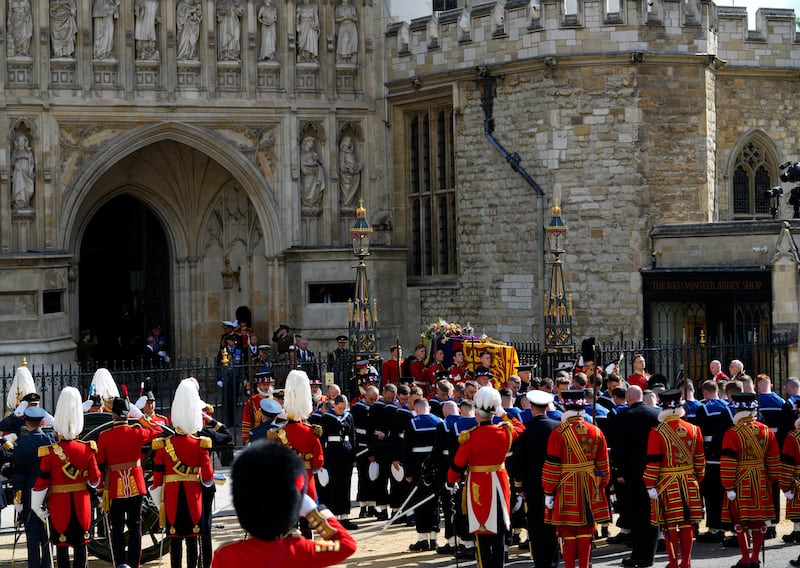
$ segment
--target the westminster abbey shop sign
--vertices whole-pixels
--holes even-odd
[[[716,271],[662,271],[642,272],[644,301],[685,301],[688,296],[696,300],[757,301],[771,301],[771,274],[770,270]]]

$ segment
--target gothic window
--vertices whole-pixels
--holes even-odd
[[[741,218],[770,216],[770,199],[764,196],[764,191],[772,187],[778,183],[777,168],[774,161],[763,145],[756,141],[750,141],[744,145],[736,159],[732,179],[733,201],[733,211],[735,216]]]
[[[406,114],[408,138],[408,195],[410,234],[410,275],[414,277],[433,277],[457,274],[456,251],[455,164],[453,109],[449,106],[431,106]]]

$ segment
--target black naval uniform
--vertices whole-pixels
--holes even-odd
[[[357,500],[362,503],[376,503],[385,501],[386,489],[380,486],[381,477],[374,481],[370,480],[368,470],[372,461],[376,461],[376,450],[379,443],[376,436],[376,425],[381,424],[381,415],[383,411],[383,404],[379,400],[368,406],[363,400],[359,400],[351,408],[355,435],[356,465],[358,473],[358,483]],[[362,511],[362,517],[367,511]]]
[[[406,426],[403,444],[403,461],[406,479],[411,478],[411,483],[419,488],[417,498],[424,498],[435,492],[437,496],[415,509],[415,525],[418,536],[426,533],[434,535],[429,539],[428,548],[418,543],[419,550],[430,550],[436,547],[435,533],[439,533],[439,521],[438,492],[442,482],[437,473],[437,468],[441,471],[441,452],[445,445],[445,435],[444,422],[439,418],[431,414],[421,414],[413,418]]]
[[[725,491],[720,478],[720,463],[723,437],[728,428],[733,424],[731,411],[726,401],[719,399],[709,399],[701,404],[697,409],[696,422],[703,436],[706,461],[705,474],[700,484],[701,493],[704,501],[706,525],[708,529],[720,530],[715,534],[710,532],[705,534],[698,535],[698,541],[714,541],[721,542],[724,536],[722,529],[726,528],[722,522],[722,510]]]
[[[326,504],[334,515],[338,517],[349,515],[350,509],[350,493],[353,463],[355,459],[355,453],[353,447],[353,415],[347,410],[339,417],[333,410],[329,410],[320,417],[318,422],[323,431],[320,441],[323,447],[324,463],[329,475],[329,483],[324,487],[317,485],[320,502]]]

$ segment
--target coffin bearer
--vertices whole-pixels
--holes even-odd
[[[76,439],[83,430],[84,420],[81,393],[73,387],[67,387],[62,390],[55,410],[54,427],[58,440],[52,445],[39,447],[40,473],[31,496],[32,511],[44,522],[50,522],[50,537],[56,548],[57,564],[59,568],[70,568],[69,547],[73,547],[74,563],[74,568],[85,568],[87,560],[87,545],[90,539],[89,530],[92,518],[92,506],[89,488],[97,487],[101,479],[96,460],[96,446],[94,441],[84,442]]]

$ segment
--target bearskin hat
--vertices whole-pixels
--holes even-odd
[[[254,537],[264,540],[274,540],[294,527],[298,520],[302,498],[306,491],[307,479],[303,464],[295,451],[281,444],[265,440],[260,440],[247,446],[236,458],[232,466],[231,475],[233,504],[240,524],[244,530]],[[254,492],[253,487],[270,487],[270,492]]]

